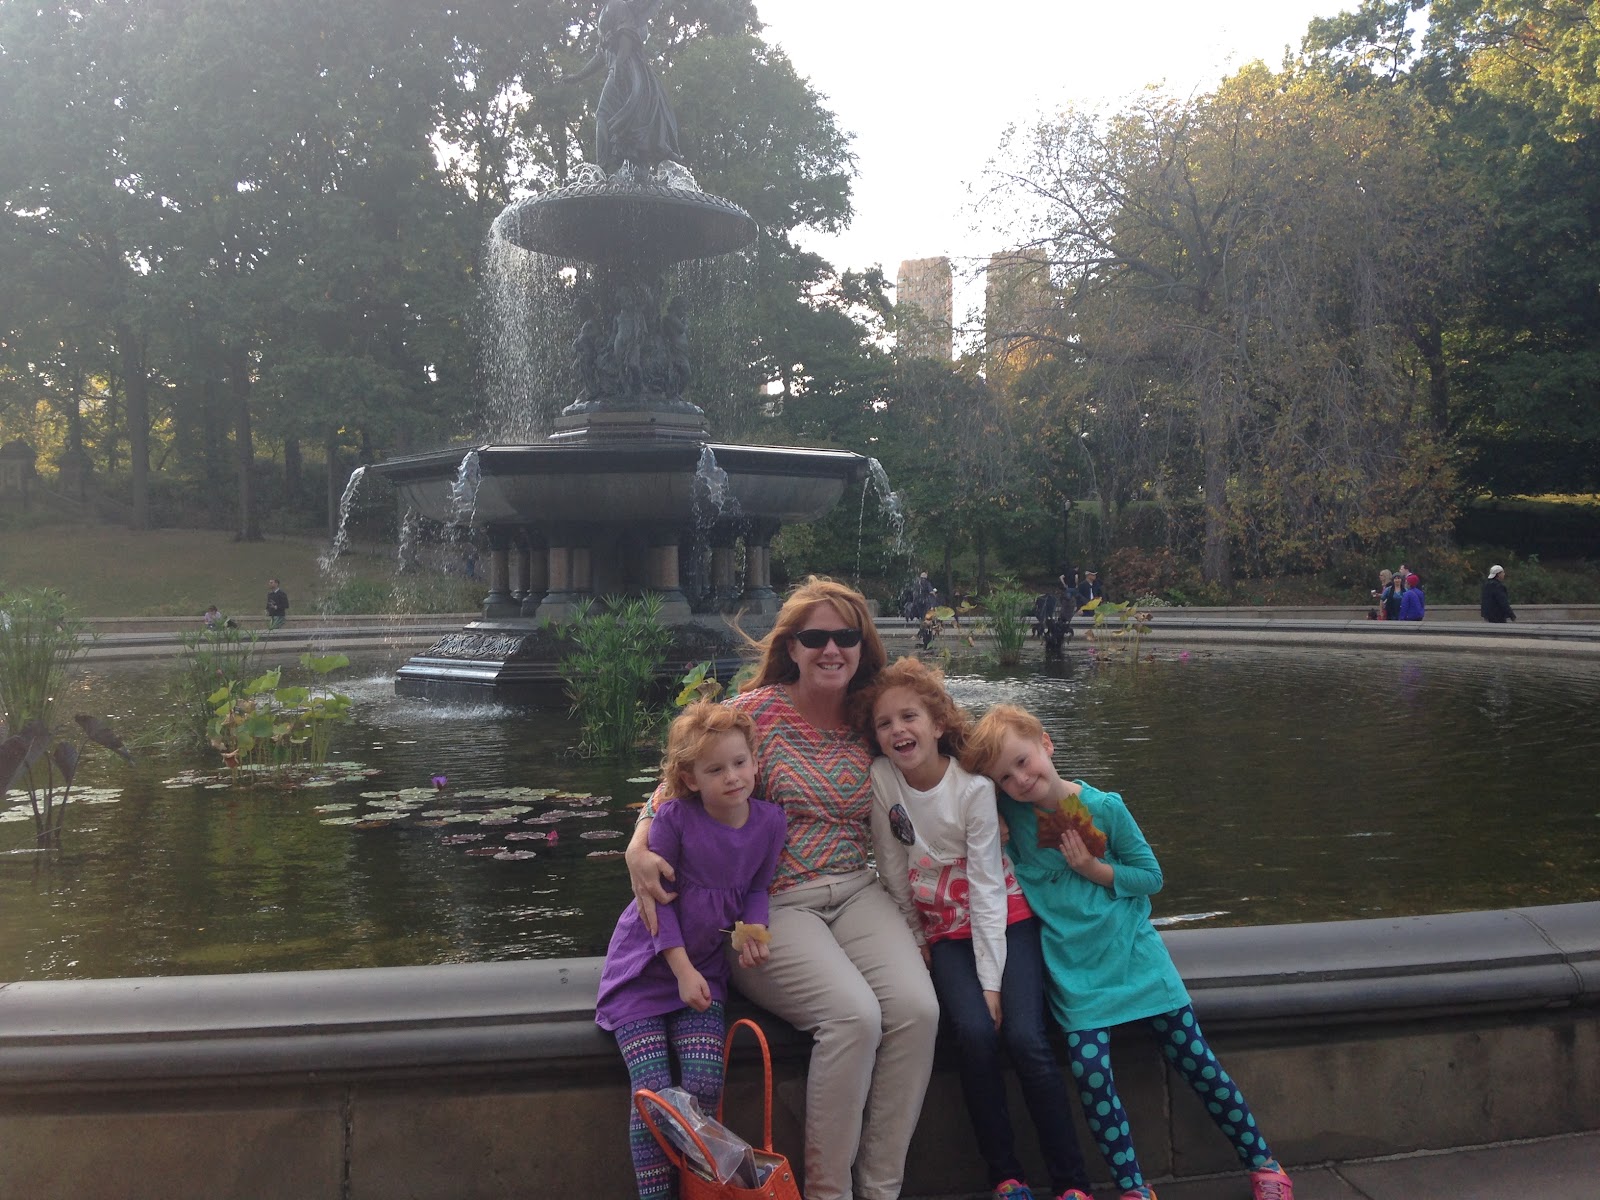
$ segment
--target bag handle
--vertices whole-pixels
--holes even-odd
[[[641,1118],[673,1167],[682,1173],[692,1169],[687,1157],[657,1125],[652,1112],[652,1106],[667,1116],[671,1121],[684,1131],[702,1156],[702,1161],[709,1165],[715,1162],[713,1155],[698,1134],[685,1120],[678,1110],[653,1091],[641,1088],[634,1092],[634,1104]]]
[[[751,1030],[759,1045],[763,1066],[764,1101],[763,1142],[761,1149],[768,1154],[773,1153],[772,1130],[772,1101],[773,1079],[771,1054],[767,1039],[759,1024],[749,1018],[741,1018],[730,1026],[727,1032],[724,1045],[724,1065],[725,1084],[722,1097],[719,1101],[717,1116],[719,1122],[723,1121],[723,1106],[725,1102],[727,1065],[730,1061],[730,1054],[735,1035],[742,1026]]]

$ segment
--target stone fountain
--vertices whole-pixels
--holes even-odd
[[[556,677],[550,636],[540,629],[610,595],[656,595],[663,621],[678,629],[684,662],[728,652],[726,612],[741,611],[743,628],[757,632],[778,606],[770,575],[770,544],[780,526],[819,519],[868,474],[869,459],[849,452],[711,442],[703,409],[692,402],[687,297],[665,295],[669,267],[734,252],[755,242],[757,224],[739,205],[700,190],[679,159],[677,125],[643,48],[648,24],[661,0],[607,0],[599,19],[599,50],[572,81],[608,69],[597,107],[596,163],[580,166],[572,183],[514,202],[496,218],[491,236],[564,265],[578,332],[570,347],[577,390],[543,443],[485,445],[398,458],[371,468],[398,488],[402,506],[446,526],[477,525],[489,541],[489,587],[479,619],[402,666],[396,687],[403,695],[534,691]],[[702,547],[709,547],[709,577],[692,607],[680,582]],[[704,503],[708,481],[715,481],[716,505]],[[462,503],[463,481],[470,476],[471,501]]]

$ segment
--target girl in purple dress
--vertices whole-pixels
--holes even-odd
[[[741,968],[758,967],[767,960],[768,893],[787,831],[782,808],[751,796],[756,770],[751,746],[756,726],[747,712],[709,701],[692,703],[670,726],[661,784],[677,798],[659,808],[649,831],[649,848],[672,865],[677,902],[657,907],[658,933],[650,935],[633,901],[620,917],[608,947],[597,999],[596,1022],[616,1036],[634,1089],[660,1090],[673,1085],[668,1046],[680,1066],[678,1085],[697,1097],[704,1111],[714,1111],[722,1088],[724,1015],[730,969],[723,953],[731,930],[740,930],[733,943]],[[630,1145],[640,1200],[670,1197],[671,1171],[665,1156],[630,1103]]]

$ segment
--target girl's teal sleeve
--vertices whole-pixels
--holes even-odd
[[[1081,797],[1093,812],[1107,836],[1107,859],[1114,868],[1112,891],[1119,898],[1153,895],[1161,890],[1164,880],[1158,860],[1119,794],[1101,791],[1079,780],[1082,790]]]

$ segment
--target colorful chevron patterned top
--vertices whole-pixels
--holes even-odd
[[[757,743],[753,748],[759,768],[754,793],[783,807],[789,829],[771,889],[775,894],[821,876],[849,873],[868,867],[872,794],[870,771],[872,755],[860,733],[848,728],[816,730],[795,709],[784,686],[774,685],[741,693],[727,702],[750,713],[757,726]],[[654,807],[668,798],[658,790],[641,816],[652,816]]]

